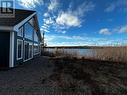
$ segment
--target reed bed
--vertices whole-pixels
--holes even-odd
[[[94,52],[94,58],[104,60],[110,61],[123,62],[127,62],[127,47],[119,46],[121,47],[105,47],[101,49],[95,49]]]

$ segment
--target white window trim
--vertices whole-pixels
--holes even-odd
[[[29,41],[24,41],[24,57],[25,57],[25,43],[32,43],[32,57],[25,60],[26,59],[24,58],[24,62],[28,61],[32,59],[33,59],[33,43]],[[28,55],[29,57],[29,54]]]
[[[34,13],[25,19],[21,22],[14,26],[14,28],[11,28],[15,31],[18,31],[18,28],[22,26],[24,24],[31,18],[36,15],[36,12]]]
[[[10,55],[9,59],[10,63],[9,61],[9,66],[10,68],[14,67],[14,38],[15,40],[14,36],[14,32],[10,32]]]
[[[23,59],[23,40],[19,39],[17,39],[17,60],[19,60]],[[21,41],[22,42],[21,51],[21,58],[18,58],[18,41]]]

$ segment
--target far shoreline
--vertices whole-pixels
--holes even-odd
[[[43,48],[48,48],[57,49],[55,48],[64,49],[96,49],[109,48],[116,48],[127,47],[127,46],[46,46]]]

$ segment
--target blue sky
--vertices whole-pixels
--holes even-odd
[[[75,46],[82,45],[80,46],[89,45],[96,45],[100,46],[115,45],[127,45],[127,0],[16,0],[16,8],[28,9],[37,11],[40,28],[43,33],[44,30],[46,38],[45,40],[48,46],[59,46],[57,45],[64,46]]]

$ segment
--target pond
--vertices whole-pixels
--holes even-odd
[[[95,50],[93,49],[84,49],[80,48],[82,49],[78,48],[63,48],[65,49],[61,48],[57,49],[58,48],[46,48],[46,51],[51,52],[59,51],[68,53],[77,55],[78,56],[83,57],[81,56],[93,57],[95,53]]]

